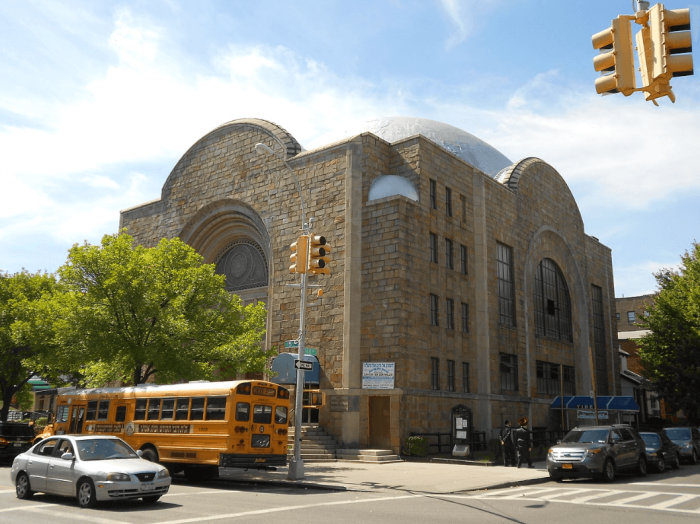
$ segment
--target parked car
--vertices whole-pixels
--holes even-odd
[[[639,435],[632,427],[625,425],[612,425],[610,426],[583,426],[572,429],[559,444],[551,447],[548,452],[546,462],[548,471],[551,478],[559,481],[565,478],[600,478],[607,482],[612,482],[619,471],[634,471],[640,476],[646,476],[647,468],[646,445]]]
[[[664,433],[646,432],[640,432],[639,434],[645,442],[646,448],[646,454],[649,464],[654,466],[657,471],[662,472],[669,466],[677,470],[680,466],[680,448],[669,439]]]
[[[681,454],[681,458],[686,460],[693,464],[697,464],[700,454],[700,430],[695,427],[668,427],[663,430],[672,442],[679,446]]]
[[[93,507],[97,501],[142,498],[145,503],[154,503],[169,490],[171,479],[167,468],[144,459],[120,438],[108,436],[64,436],[47,437],[27,451],[14,458],[10,474],[18,499],[29,499],[37,492],[76,497],[81,507]]]
[[[16,456],[26,451],[31,447],[35,434],[33,427],[27,423],[19,422],[0,422],[0,462],[10,461]]]

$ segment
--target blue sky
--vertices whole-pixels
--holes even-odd
[[[12,272],[22,269],[55,271],[66,259],[68,247],[85,240],[94,243],[118,229],[119,211],[159,197],[161,187],[180,156],[199,138],[218,125],[237,118],[264,118],[283,126],[308,149],[326,144],[366,120],[384,116],[412,116],[442,121],[465,130],[490,143],[513,161],[530,156],[541,157],[560,172],[576,197],[587,231],[612,249],[617,297],[644,294],[655,291],[654,271],[676,265],[698,235],[700,220],[700,75],[673,79],[676,104],[663,97],[656,108],[639,94],[601,97],[595,93],[591,35],[610,26],[617,14],[632,14],[632,0],[594,0],[587,2],[489,0],[287,1],[128,1],[122,2],[1,0],[0,15],[0,269]],[[693,44],[698,48],[699,8],[691,4]],[[690,5],[666,1],[666,8],[682,8]]]

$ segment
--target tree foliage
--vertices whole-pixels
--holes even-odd
[[[64,304],[63,322],[60,330],[63,350],[71,354],[79,353],[85,385],[103,385],[110,381],[121,381],[128,384],[141,384],[154,375],[161,384],[179,380],[212,379],[222,367],[232,375],[241,372],[259,372],[264,370],[268,357],[260,344],[264,335],[266,312],[263,304],[242,306],[239,296],[229,294],[225,289],[224,276],[215,274],[213,265],[202,264],[202,257],[179,239],[162,239],[155,248],[134,247],[134,239],[123,231],[117,235],[105,235],[100,245],[76,245],[70,250],[67,263],[59,269],[60,281],[70,289]]]
[[[0,420],[6,421],[12,397],[21,391],[31,377],[36,374],[46,378],[57,374],[56,368],[52,366],[55,344],[52,309],[49,305],[58,293],[59,287],[53,275],[22,271],[14,274],[0,273],[0,392],[4,404],[0,410]]]
[[[641,361],[646,371],[646,375],[654,384],[655,389],[673,411],[683,409],[690,421],[697,421],[700,417],[699,405],[700,395],[700,244],[694,243],[691,251],[685,253],[681,258],[681,265],[678,271],[665,269],[655,274],[659,289],[658,294],[649,310],[649,315],[642,318],[640,323],[651,332],[639,340]]]

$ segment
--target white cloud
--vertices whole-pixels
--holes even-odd
[[[487,16],[488,12],[501,3],[501,0],[438,0],[441,6],[454,28],[454,32],[449,37],[445,44],[448,49],[453,48],[467,39],[471,36],[480,17]]]

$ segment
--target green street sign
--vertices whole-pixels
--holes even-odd
[[[304,354],[306,355],[310,355],[317,356],[317,349],[305,347],[304,350]]]
[[[298,348],[299,346],[299,341],[297,340],[291,340],[289,341],[285,341],[285,348]]]

